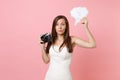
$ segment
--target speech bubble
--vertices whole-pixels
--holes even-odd
[[[88,11],[86,7],[77,7],[73,8],[70,12],[71,16],[75,19],[75,21],[74,25],[76,26],[80,21],[83,17],[87,17],[88,13]]]

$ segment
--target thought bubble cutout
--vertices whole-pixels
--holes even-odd
[[[73,8],[70,12],[71,16],[75,19],[75,21],[74,25],[76,26],[80,21],[83,17],[87,17],[88,13],[88,11],[86,7],[77,7]]]

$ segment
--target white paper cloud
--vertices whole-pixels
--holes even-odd
[[[75,24],[73,25],[77,25],[83,17],[87,17],[88,13],[88,11],[86,7],[77,7],[73,8],[70,12],[71,16],[75,19]]]

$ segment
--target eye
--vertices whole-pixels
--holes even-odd
[[[60,24],[64,26],[65,24],[64,23]]]
[[[58,26],[58,23],[55,25]]]

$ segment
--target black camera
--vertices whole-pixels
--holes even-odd
[[[40,36],[40,37],[43,42],[40,43],[43,44],[47,42],[51,42],[52,38],[51,40],[51,34],[47,33],[43,34]]]

